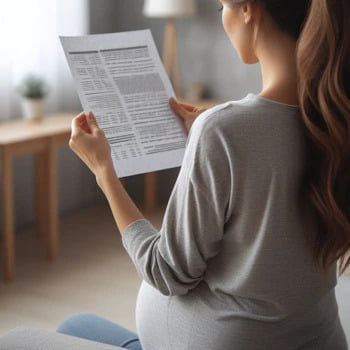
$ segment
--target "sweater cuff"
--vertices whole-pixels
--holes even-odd
[[[122,233],[122,243],[125,249],[130,253],[133,246],[133,242],[135,242],[135,240],[139,240],[143,236],[148,236],[151,234],[157,234],[158,232],[149,220],[145,219],[139,219],[135,221],[134,221],[127,226]]]

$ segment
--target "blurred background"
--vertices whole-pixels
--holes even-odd
[[[0,39],[1,43],[0,67],[1,71],[0,90],[0,120],[11,118],[20,118],[22,113],[21,108],[20,97],[15,88],[22,77],[29,72],[38,73],[46,79],[51,89],[45,101],[45,109],[46,113],[66,111],[80,111],[81,107],[68,66],[58,39],[58,35],[74,35],[106,33],[150,28],[160,53],[162,54],[165,19],[143,17],[143,0],[102,0],[51,1],[28,0],[1,1]],[[180,71],[183,90],[192,82],[201,82],[204,86],[204,96],[211,99],[232,100],[244,97],[249,92],[258,92],[261,87],[261,79],[258,65],[248,66],[242,63],[231,45],[222,28],[218,2],[211,0],[201,0],[197,15],[191,18],[177,18]],[[94,179],[88,171],[66,146],[59,149],[59,176],[58,183],[60,196],[59,203],[60,212],[64,214],[83,206],[88,206],[101,198],[94,184]],[[20,227],[34,222],[33,209],[29,204],[33,202],[33,187],[29,184],[33,182],[32,160],[27,157],[14,160],[16,189],[16,225]],[[177,173],[177,169],[159,173],[159,202],[166,202]],[[142,176],[128,179],[130,193],[138,201],[142,200]],[[27,205],[20,205],[25,197]]]
[[[67,316],[76,312],[95,312],[135,329],[134,311],[135,301],[140,280],[121,244],[119,234],[104,196],[96,184],[94,176],[69,148],[66,143],[57,148],[57,208],[59,220],[59,238],[60,246],[57,259],[50,263],[45,260],[43,237],[36,233],[35,184],[34,155],[26,154],[13,158],[13,197],[16,256],[16,274],[11,282],[0,281],[0,334],[19,325],[39,326],[48,329],[53,329]],[[78,35],[116,32],[151,28],[158,50],[162,54],[166,18],[156,18],[145,16],[143,12],[144,0],[0,0],[0,140],[7,129],[1,129],[1,124],[23,120],[22,97],[18,87],[29,72],[41,78],[47,86],[44,105],[44,115],[47,119],[54,113],[72,113],[81,111],[81,107],[68,66],[58,39],[58,35]],[[201,87],[201,100],[220,101],[237,100],[246,96],[248,92],[257,93],[261,90],[260,66],[243,64],[223,31],[219,0],[198,0],[196,13],[190,18],[176,18],[179,72],[183,94],[189,96],[194,85]],[[157,176],[157,208],[146,216],[156,225],[160,225],[166,204],[180,168],[175,168],[159,172]],[[144,208],[144,175],[139,175],[126,178],[124,183],[130,195],[140,208]],[[350,290],[348,281],[344,278],[338,293],[343,300],[342,313],[350,334],[350,304],[345,297]],[[3,223],[4,201],[1,201],[0,222]],[[3,182],[0,189],[2,197],[7,184]]]

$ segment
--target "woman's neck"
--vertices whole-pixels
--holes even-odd
[[[265,42],[263,47],[257,53],[260,62],[262,75],[263,88],[260,94],[261,96],[284,103],[295,105],[299,104],[298,88],[298,82],[296,62],[296,42],[291,38],[287,37],[283,37]]]

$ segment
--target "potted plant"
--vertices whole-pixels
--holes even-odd
[[[43,111],[44,99],[47,94],[48,90],[45,80],[38,76],[33,74],[28,74],[23,78],[18,87],[19,92],[23,98],[22,103],[24,118],[30,120],[37,121],[41,120],[43,115]]]

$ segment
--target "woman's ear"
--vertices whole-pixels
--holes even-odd
[[[242,13],[244,19],[244,23],[247,24],[251,22],[252,18],[252,6],[250,4],[246,4],[241,7]]]
[[[260,21],[261,13],[261,7],[254,1],[246,4],[241,7],[242,13],[244,19],[244,23],[247,24],[248,24],[254,20],[254,21],[258,23]]]

